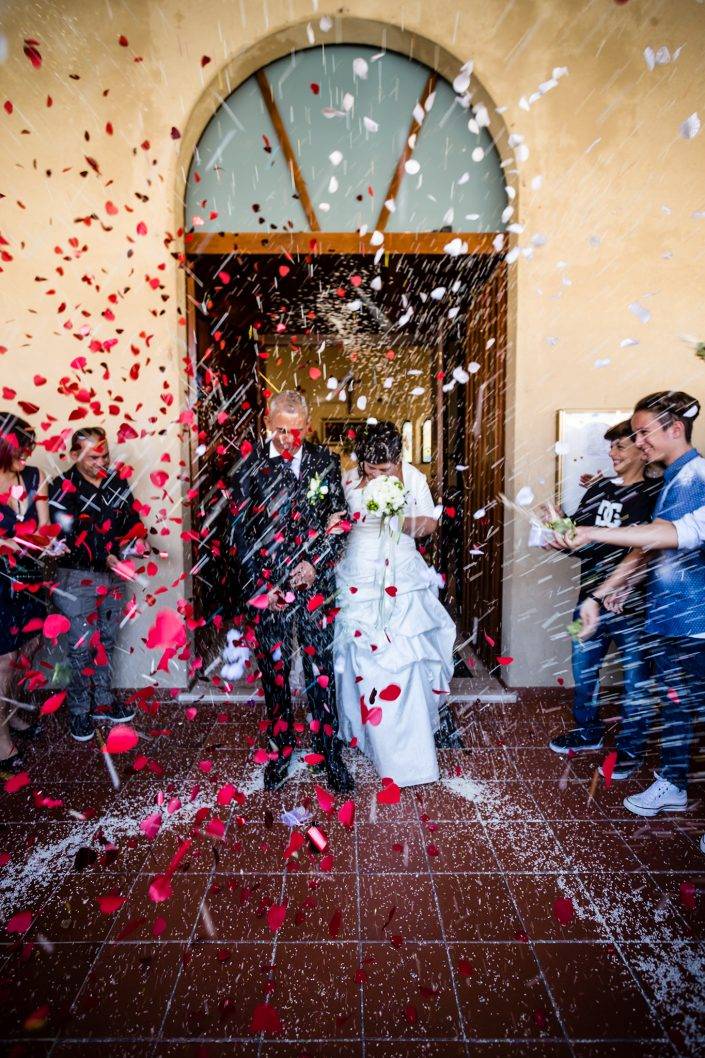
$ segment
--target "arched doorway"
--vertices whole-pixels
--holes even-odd
[[[405,434],[408,457],[428,475],[446,510],[436,559],[448,575],[447,600],[478,653],[493,665],[501,622],[502,515],[498,495],[503,486],[506,319],[505,229],[513,210],[486,105],[473,102],[466,70],[451,85],[431,68],[398,53],[360,45],[338,44],[301,49],[260,69],[225,97],[198,139],[186,184],[184,216],[191,374],[200,435],[194,466],[196,552],[193,570],[195,611],[207,620],[232,605],[233,586],[224,570],[221,515],[227,516],[227,474],[236,473],[242,439],[256,432],[265,393],[294,385],[305,390],[314,409],[314,427],[320,439],[344,451],[349,431],[368,416],[394,419]],[[203,633],[198,649],[208,654]]]

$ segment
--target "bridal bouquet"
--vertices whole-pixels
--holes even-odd
[[[387,475],[381,475],[372,479],[365,485],[362,496],[364,509],[369,513],[381,517],[383,526],[386,522],[388,528],[392,519],[403,513],[406,504],[407,494],[403,484],[398,478]]]

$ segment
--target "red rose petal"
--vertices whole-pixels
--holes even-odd
[[[133,728],[127,725],[117,725],[110,730],[106,740],[105,747],[105,752],[111,755],[127,752],[132,749],[137,745],[139,740],[137,734]]]
[[[27,911],[23,911],[12,916],[5,926],[5,931],[9,933],[25,933],[31,926],[34,916],[33,912]]]
[[[378,698],[384,701],[394,701],[401,695],[401,688],[397,685],[393,683],[379,691]]]

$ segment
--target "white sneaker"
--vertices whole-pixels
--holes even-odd
[[[705,853],[705,835],[704,833],[701,837],[700,842],[700,850],[704,855]]]
[[[647,817],[653,817],[664,811],[674,812],[687,810],[687,793],[668,781],[657,777],[649,788],[641,793],[630,796],[624,799],[623,804],[629,811],[637,815]]]

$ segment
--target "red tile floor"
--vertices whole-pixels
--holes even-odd
[[[511,1058],[647,1058],[705,1054],[705,860],[698,848],[705,810],[697,783],[688,815],[645,822],[622,808],[624,794],[650,780],[646,769],[636,781],[592,788],[599,756],[563,762],[546,749],[547,737],[570,718],[565,702],[547,692],[524,692],[516,705],[477,705],[464,714],[465,751],[442,751],[442,780],[435,786],[402,791],[398,804],[378,804],[380,784],[361,758],[350,752],[357,778],[355,822],[346,828],[331,814],[320,811],[311,774],[302,762],[282,792],[265,795],[251,746],[262,743],[258,707],[200,705],[193,720],[174,704],[163,704],[158,718],[139,717],[139,748],[114,759],[120,788],[115,789],[97,745],[77,746],[49,724],[29,755],[29,784],[15,793],[0,793],[0,1033],[4,1055],[61,1058],[102,1055],[124,1058],[285,1058]],[[326,859],[305,842],[296,854],[285,856],[292,834],[280,814],[301,805],[330,838]],[[170,876],[171,896],[156,903],[148,891],[188,838],[192,843]],[[7,932],[10,918],[24,911],[33,916],[25,933]],[[156,811],[164,820],[151,841],[139,826]]]

